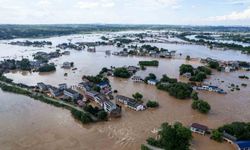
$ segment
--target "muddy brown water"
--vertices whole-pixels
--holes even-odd
[[[178,100],[170,96],[165,92],[157,90],[154,86],[148,85],[141,83],[134,83],[130,80],[109,77],[113,88],[118,90],[119,94],[130,96],[136,92],[141,92],[144,96],[144,101],[151,100],[157,100],[161,106],[157,109],[150,109],[140,112],[136,112],[129,109],[123,108],[122,117],[118,119],[111,119],[110,121],[87,125],[81,125],[72,118],[69,111],[36,101],[24,96],[7,93],[0,91],[0,150],[55,150],[59,149],[90,150],[97,150],[101,149],[106,150],[115,150],[120,149],[125,150],[140,149],[140,145],[144,143],[149,136],[156,136],[151,131],[159,126],[164,122],[173,123],[177,121],[182,122],[185,126],[189,126],[193,122],[201,123],[213,128],[235,121],[250,121],[250,112],[248,108],[250,107],[250,81],[239,79],[238,75],[246,75],[250,76],[249,72],[240,71],[231,73],[219,73],[215,71],[213,74],[206,82],[219,86],[228,91],[228,95],[222,95],[210,92],[200,91],[199,94],[201,98],[209,102],[212,108],[208,115],[201,114],[191,109],[192,100]],[[8,77],[13,78],[15,82],[19,82],[34,86],[38,82],[43,82],[54,85],[61,83],[66,83],[69,85],[75,85],[81,82],[81,78],[83,74],[93,75],[97,74],[102,67],[130,65],[137,65],[139,60],[152,60],[152,58],[136,57],[127,57],[105,56],[103,50],[108,49],[118,50],[112,46],[99,48],[97,53],[79,52],[73,52],[69,55],[53,60],[57,65],[57,71],[52,73],[42,74],[35,73],[14,71],[6,74]],[[154,72],[159,79],[163,73],[171,77],[179,78],[179,73],[178,69],[181,64],[188,63],[195,66],[202,65],[196,60],[187,62],[184,58],[177,58],[175,59],[159,59],[160,63],[159,68],[150,67],[145,71],[140,71],[136,74],[144,77],[149,73]],[[208,136],[202,136],[194,134],[191,148],[198,150],[233,150],[233,146],[226,143],[218,143],[210,140]],[[61,69],[61,66],[64,61],[74,61],[78,70],[74,71],[70,70]],[[228,87],[232,83],[239,85],[241,90],[232,92]],[[245,88],[241,87],[241,83],[246,83],[249,85]],[[68,73],[68,77],[64,77],[64,73]],[[62,41],[59,37],[58,41]],[[244,56],[244,59],[248,58]]]

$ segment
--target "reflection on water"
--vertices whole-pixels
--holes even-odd
[[[127,80],[109,77],[113,88],[118,90],[119,94],[130,96],[135,92],[139,92],[143,93],[145,101],[149,100],[157,100],[161,106],[157,109],[151,109],[141,112],[137,112],[127,109],[123,109],[122,117],[105,122],[83,126],[76,122],[70,115],[69,111],[47,105],[23,96],[0,92],[0,149],[26,150],[41,149],[74,149],[78,150],[101,149],[113,150],[120,149],[139,149],[141,144],[145,142],[146,138],[154,135],[151,130],[158,127],[165,121],[172,123],[178,121],[187,126],[194,122],[205,124],[212,128],[234,121],[250,121],[250,117],[248,108],[250,107],[250,86],[241,89],[240,91],[230,92],[226,95],[222,95],[206,92],[200,92],[200,97],[209,102],[212,108],[211,112],[207,115],[203,115],[191,109],[191,100],[182,101],[174,99],[164,92],[157,90],[154,86],[137,83]],[[42,74],[26,72],[12,72],[7,74],[8,77],[13,78],[15,82],[22,82],[30,85],[34,85],[38,82],[44,82],[50,84],[66,83],[72,85],[81,82],[81,76],[85,74],[93,75],[98,73],[102,67],[130,65],[137,65],[139,60],[150,60],[153,58],[133,57],[127,57],[105,56],[104,51],[108,49],[114,51],[118,49],[111,46],[104,46],[102,47],[97,47],[97,53],[93,53],[72,51],[71,55],[58,58],[52,61],[57,64],[57,71],[49,74]],[[143,77],[152,72],[156,74],[159,79],[163,73],[178,79],[179,75],[178,67],[184,63],[189,63],[195,66],[201,65],[197,60],[187,62],[183,59],[159,59],[160,65],[158,68],[150,67],[145,71],[139,71],[137,74]],[[246,73],[241,72],[235,72],[233,73],[216,73],[211,78],[206,81],[220,86],[228,91],[227,86],[232,83],[240,85],[244,82],[250,85],[250,81],[246,80],[240,80],[238,76]],[[195,57],[218,54],[219,57],[231,58],[236,52],[229,51],[227,52],[212,52],[208,51],[203,47],[187,47],[183,45],[179,47],[176,45],[160,44],[163,46],[172,46],[184,53],[184,51],[190,53]],[[208,137],[202,137],[195,135],[192,144],[192,148],[206,150],[223,149],[232,150],[232,146],[228,144],[220,144],[210,140]],[[24,53],[14,53],[27,48],[6,45],[11,49],[5,51],[12,56],[17,55],[30,55],[31,57],[32,52],[28,51]],[[78,70],[74,71],[61,69],[61,66],[64,61],[73,61]],[[70,36],[48,38],[58,42],[70,38]],[[235,58],[249,59],[249,56],[239,55]],[[63,76],[67,71],[68,77]],[[5,57],[5,52],[0,54]],[[1,51],[3,45],[0,43]],[[78,40],[83,38],[78,36]]]

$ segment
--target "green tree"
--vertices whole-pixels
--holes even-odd
[[[146,105],[147,107],[156,108],[154,107],[159,107],[159,103],[158,102],[149,100]]]
[[[108,115],[107,112],[106,112],[103,110],[102,110],[98,112],[97,115],[98,119],[103,120],[107,120]]]
[[[27,59],[22,59],[20,62],[20,69],[23,70],[31,70],[31,68],[30,61]]]
[[[138,92],[137,92],[131,96],[133,97],[133,98],[139,101],[143,98],[143,95]]]
[[[191,73],[193,76],[194,72],[194,67],[193,69],[192,65],[186,64],[182,64],[179,69],[180,75],[182,75],[186,73]]]
[[[198,100],[199,99],[198,94],[197,92],[192,92],[191,97],[193,100]]]
[[[211,108],[211,107],[206,101],[200,100],[194,100],[192,103],[192,108],[195,109],[196,109],[200,112],[205,114],[209,112]]]
[[[47,64],[43,66],[38,69],[40,73],[41,72],[49,72],[57,70],[56,69],[55,65],[49,64]]]
[[[211,139],[216,140],[214,141],[222,142],[222,133],[217,130],[213,130],[212,132]]]
[[[190,98],[191,94],[193,90],[191,86],[191,85],[185,83],[179,82],[177,83],[170,84],[166,86],[166,90],[168,91],[170,95],[175,97],[179,99],[183,99]]]
[[[218,69],[219,67],[219,63],[216,61],[210,61],[208,64],[210,68],[214,69]]]
[[[131,77],[131,75],[127,69],[128,68],[121,67],[123,68],[116,68],[114,71],[114,76],[116,77],[127,78]]]
[[[204,66],[201,66],[197,67],[197,69],[198,71],[206,73],[207,75],[211,75],[212,71],[208,68]]]
[[[159,133],[160,137],[159,142],[162,148],[163,148],[166,150],[189,150],[190,142],[192,138],[192,135],[190,130],[182,125],[181,123],[176,123],[173,125],[172,126],[167,123],[163,123],[161,127],[161,131]]]
[[[192,77],[191,76],[190,81],[194,81],[201,82],[208,77],[206,75],[204,72],[199,72],[197,73]]]
[[[224,126],[218,128],[218,131],[222,133],[225,131],[225,132],[235,136],[238,140],[250,140],[250,122],[232,122],[234,123],[224,125]]]
[[[143,80],[147,83],[148,80],[155,80],[156,79],[156,75],[152,73],[148,73],[150,74]]]

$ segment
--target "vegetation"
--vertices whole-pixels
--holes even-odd
[[[103,110],[99,111],[97,114],[97,118],[100,120],[107,120],[108,119],[108,115],[107,112],[106,112]]]
[[[157,87],[158,89],[166,91],[172,96],[176,97],[178,99],[183,99],[190,98],[193,90],[191,86],[191,85],[185,83],[179,82],[175,83],[171,83],[166,85],[162,84],[158,84]]]
[[[235,50],[239,50],[245,53],[249,54],[250,52],[250,47],[248,46],[245,47],[241,45],[233,43],[225,43],[214,41],[207,41],[204,37],[203,35],[202,38],[198,40],[186,38],[188,37],[185,36],[189,35],[193,35],[187,32],[183,33],[182,33],[178,35],[178,37],[186,41],[192,42],[198,44],[202,45],[206,45],[212,48],[212,47],[223,48],[231,49]],[[232,40],[236,39],[237,40],[242,38],[236,37],[238,38],[233,38],[229,36],[230,40]],[[207,37],[210,38],[210,37],[211,36]],[[231,30],[230,32],[232,32]],[[201,37],[200,35],[199,37]]]
[[[160,138],[157,140],[153,138],[148,138],[147,141],[148,144],[151,145],[162,148],[166,150],[189,150],[190,142],[192,138],[192,135],[190,130],[182,125],[181,123],[175,123],[174,125],[170,125],[167,123],[163,123],[161,126],[161,131],[158,132]]]
[[[118,42],[122,44],[128,44],[132,42],[134,42],[130,39],[123,38],[119,38],[114,40],[116,42]]]
[[[238,77],[241,79],[249,79],[249,77],[245,75],[242,75]]]
[[[152,73],[148,73],[150,74],[146,77],[145,77],[144,81],[147,83],[148,80],[156,80],[156,75]]]
[[[223,138],[222,140],[222,136],[223,134],[217,130],[213,130],[212,133],[211,137],[210,138],[216,141],[221,142],[222,142]]]
[[[0,88],[4,91],[18,94],[27,95],[28,95],[32,93],[28,91],[15,86],[11,86],[1,83],[0,84]]]
[[[191,98],[194,100],[198,100],[199,99],[198,94],[197,92],[193,91],[191,95]]]
[[[141,93],[137,92],[131,96],[138,101],[141,101],[143,97],[143,95]]]
[[[239,140],[250,140],[250,123],[248,122],[249,123],[243,122],[232,122],[234,123],[224,125],[224,126],[218,128],[218,131],[221,133],[223,133],[224,130],[225,132],[234,136]]]
[[[203,72],[208,75],[211,75],[212,71],[208,68],[204,66],[200,66],[198,67],[197,67],[196,71]]]
[[[167,75],[163,75],[161,79],[160,78],[160,82],[173,83],[177,83],[177,79],[168,77]]]
[[[31,70],[31,68],[30,61],[27,59],[22,59],[20,62],[20,69],[23,70],[27,70],[25,71]]]
[[[155,60],[151,60],[153,61],[139,61],[139,65],[142,66],[158,66],[159,65],[159,61]]]
[[[213,69],[217,69],[218,70],[220,66],[218,62],[216,61],[210,61],[209,63],[208,61],[208,66]]]
[[[209,68],[202,66],[200,66],[196,68],[194,68],[190,65],[186,64],[182,64],[180,67],[180,75],[182,75],[186,73],[191,73],[192,77],[188,80],[192,81],[201,82],[208,77],[207,76],[207,75],[211,75],[211,70]]]
[[[43,66],[38,69],[39,72],[51,72],[56,70],[56,69],[55,65],[51,64],[47,64]]]
[[[98,84],[102,82],[108,82],[109,84],[109,79],[105,77],[104,77],[101,75],[91,76],[87,76],[85,75],[81,78],[83,79],[87,79],[87,80],[96,84]],[[98,91],[98,89],[94,89],[97,91]]]
[[[127,69],[128,68],[121,67],[123,68],[116,68],[114,71],[114,76],[116,77],[127,78],[131,77],[131,75]]]
[[[146,105],[147,107],[156,108],[154,107],[159,107],[159,103],[158,102],[149,100]]]
[[[211,108],[209,104],[205,101],[201,100],[193,100],[192,104],[192,108],[196,110],[196,109],[200,112],[205,114],[209,112]]]
[[[194,72],[194,67],[193,69],[192,65],[184,64],[182,64],[179,69],[180,75],[182,75],[186,73],[191,73],[193,76]]]
[[[193,81],[200,82],[205,81],[203,80],[207,78],[207,77],[206,73],[202,72],[195,72],[194,76],[193,76],[188,80]]]
[[[80,121],[85,124],[85,123],[89,123],[93,121],[90,116],[89,114],[79,111],[75,109],[72,109],[71,112],[72,116],[76,119]]]
[[[0,81],[2,81],[8,83],[12,83],[13,81],[13,80],[8,78],[1,74],[0,75]]]
[[[141,49],[144,49],[149,52],[150,51],[157,51],[155,52],[159,51],[159,48],[155,46],[147,45],[143,45],[142,44]]]

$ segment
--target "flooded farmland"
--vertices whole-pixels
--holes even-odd
[[[130,80],[109,77],[113,89],[117,89],[119,94],[130,96],[136,92],[143,93],[145,101],[150,100],[157,100],[161,106],[157,109],[148,109],[141,112],[137,112],[123,107],[122,117],[117,119],[111,119],[110,121],[87,125],[82,125],[72,118],[69,111],[51,106],[31,99],[26,97],[7,93],[0,91],[0,120],[0,149],[17,150],[50,149],[70,149],[83,150],[92,149],[115,150],[120,149],[124,150],[137,149],[142,145],[149,136],[157,136],[150,131],[160,126],[164,122],[173,123],[177,121],[182,122],[186,127],[195,122],[205,124],[211,128],[215,128],[221,125],[235,121],[250,121],[250,112],[248,109],[250,106],[250,87],[241,87],[240,91],[231,92],[228,87],[231,83],[240,85],[243,83],[250,85],[250,81],[239,79],[238,76],[244,74],[249,74],[249,72],[244,72],[220,73],[214,70],[213,75],[205,81],[221,87],[227,91],[228,95],[221,95],[209,92],[199,92],[200,97],[205,100],[210,104],[212,109],[208,115],[201,114],[191,109],[192,100],[178,100],[170,96],[166,92],[157,90],[154,86],[141,83],[135,83]],[[133,57],[105,56],[105,50],[118,51],[122,49],[111,46],[99,46],[96,53],[91,53],[84,51],[76,51],[72,50],[70,56],[64,56],[52,60],[57,66],[57,71],[52,73],[40,74],[38,73],[14,71],[5,75],[8,77],[14,79],[14,82],[23,83],[30,85],[34,85],[38,82],[42,82],[54,85],[65,83],[69,85],[75,85],[81,82],[82,75],[96,75],[103,67],[131,65],[137,65],[139,60],[151,60],[154,58],[144,57]],[[196,58],[203,58],[210,57],[225,60],[240,60],[245,61],[250,60],[250,56],[244,55],[234,51],[221,51],[211,50],[203,46],[189,45],[164,44],[160,43],[154,45],[178,51],[176,53],[181,53],[185,56],[177,56],[173,59],[159,59],[159,67],[150,67],[143,71],[137,72],[137,75],[144,77],[152,72],[156,74],[159,79],[164,73],[171,77],[179,78],[179,66],[184,63],[188,63],[197,66],[201,65],[197,59],[187,62],[185,59],[186,54]],[[7,45],[2,43],[0,46],[2,59],[8,56],[17,58],[26,57],[30,57],[35,51],[49,51],[56,50],[53,48],[36,49],[28,47],[23,47]],[[225,143],[221,144],[210,140],[208,136],[204,137],[199,135],[194,135],[191,148],[199,150],[211,150],[220,149],[233,150],[232,145]],[[82,34],[71,36],[55,37],[47,39],[53,42],[53,45],[67,41],[70,37],[73,41],[94,41],[101,35],[89,35],[83,38]],[[62,69],[61,66],[65,61],[73,61],[77,71]],[[63,73],[69,73],[66,78]]]

